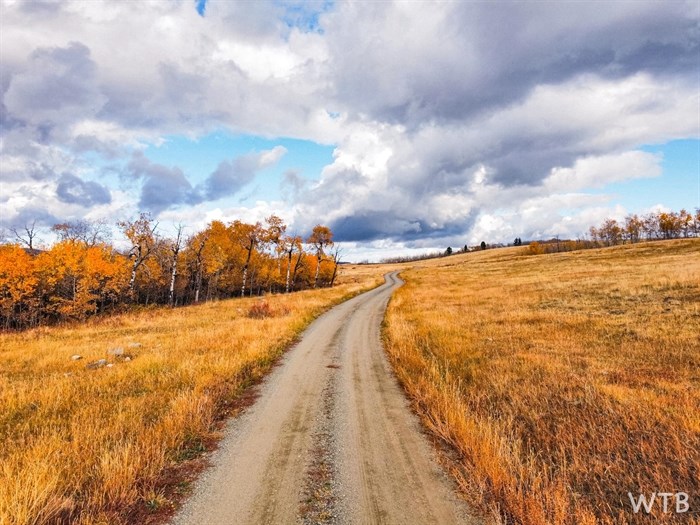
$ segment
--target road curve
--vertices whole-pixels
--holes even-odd
[[[289,524],[296,523],[363,524],[427,524],[476,523],[455,493],[452,484],[434,461],[434,454],[391,371],[381,346],[380,327],[390,295],[402,283],[395,272],[387,275],[385,284],[337,306],[314,321],[261,386],[259,399],[239,417],[231,422],[218,450],[210,457],[213,465],[196,483],[193,494],[172,521],[173,525]]]

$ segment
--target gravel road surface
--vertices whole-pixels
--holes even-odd
[[[258,400],[229,425],[219,448],[210,458],[213,466],[207,470],[196,484],[192,495],[172,521],[173,525],[291,524],[429,524],[478,523],[458,498],[451,482],[437,465],[434,453],[394,376],[384,354],[380,338],[380,327],[388,301],[394,289],[402,284],[396,273],[387,274],[385,284],[337,306],[317,319],[262,384]]]

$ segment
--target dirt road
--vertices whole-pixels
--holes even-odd
[[[232,421],[218,451],[211,458],[213,465],[197,483],[193,495],[173,520],[174,525],[281,524],[289,523],[428,524],[475,523],[455,495],[451,483],[435,463],[432,450],[391,371],[381,346],[380,326],[391,292],[402,283],[395,273],[387,275],[384,285],[335,307],[315,321],[261,386],[260,397],[243,415]]]

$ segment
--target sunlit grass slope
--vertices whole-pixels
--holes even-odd
[[[266,297],[264,307],[259,307],[261,299],[236,299],[177,309],[162,308],[93,321],[82,326],[43,328],[21,333],[0,334],[0,524],[77,523],[115,524],[132,522],[147,509],[155,510],[169,504],[163,492],[163,473],[177,463],[197,455],[216,431],[215,421],[234,403],[245,387],[263,375],[281,353],[316,315],[345,298],[378,284],[385,269],[375,266],[343,267],[339,287]],[[86,364],[106,358],[111,366],[88,370]],[[250,312],[266,316],[252,319]],[[121,347],[122,356],[110,351]],[[80,355],[83,359],[72,361],[72,355]]]
[[[632,513],[628,494],[687,491],[694,514],[663,514],[660,500],[654,508],[656,519],[698,522],[700,499],[700,240],[688,239],[552,255],[524,256],[524,247],[460,255],[421,265],[403,273],[406,283],[391,300],[385,333],[389,353],[397,372],[429,429],[457,450],[451,469],[470,499],[506,522],[527,524],[650,523],[648,515]]]

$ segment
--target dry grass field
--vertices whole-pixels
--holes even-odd
[[[501,522],[525,524],[566,524],[680,522],[700,522],[700,260],[700,239],[689,239],[539,256],[525,256],[525,248],[502,249],[456,256],[414,266],[403,274],[407,283],[391,300],[385,330],[388,352],[398,375],[428,428],[457,452],[446,460],[468,497]],[[660,500],[654,507],[654,517],[632,513],[628,492],[685,492],[690,493],[691,513],[684,514],[663,513]]]
[[[261,299],[236,299],[176,309],[161,308],[95,320],[80,326],[41,328],[25,332],[0,334],[0,525],[23,525],[44,523],[115,524],[148,522],[148,511],[161,512],[172,504],[166,490],[173,477],[173,469],[196,457],[216,440],[219,419],[235,410],[244,388],[259,379],[309,322],[322,311],[348,297],[382,282],[383,266],[343,267],[339,285],[334,288],[272,296]],[[85,365],[106,358],[108,365],[89,370]]]

